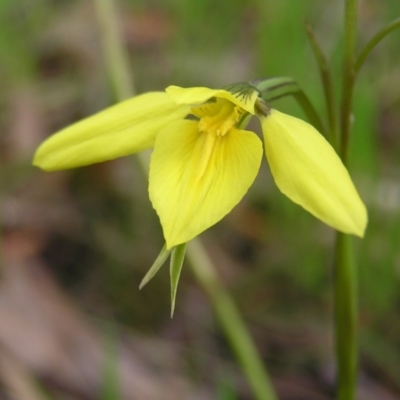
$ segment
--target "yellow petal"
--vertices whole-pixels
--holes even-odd
[[[131,154],[153,146],[157,133],[167,124],[172,121],[183,118],[189,113],[189,107],[176,105],[164,92],[150,92],[127,100],[98,113],[60,131],[46,140],[37,150],[33,164],[45,170],[58,170],[72,168],[91,164],[113,159]]]
[[[160,218],[168,248],[187,242],[223,218],[241,200],[256,177],[262,157],[262,145],[260,140],[254,133],[233,129],[224,136],[218,136],[208,133],[199,133],[197,121],[182,120],[168,125],[157,137],[150,165],[150,199]]]
[[[255,113],[254,106],[258,96],[258,92],[254,87],[253,91],[250,85],[245,92],[241,92],[240,90],[231,92],[223,89],[212,89],[204,87],[183,88],[176,86],[169,86],[166,90],[166,92],[174,102],[178,104],[195,105],[204,103],[213,97],[217,97],[226,99],[250,113],[254,115]]]
[[[327,224],[342,232],[363,237],[367,222],[367,211],[356,190],[346,169],[333,149],[325,139],[309,124],[301,120],[272,109],[270,114],[261,120],[265,140],[266,154],[275,182],[280,190],[293,201]]]

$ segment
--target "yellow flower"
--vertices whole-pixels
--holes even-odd
[[[367,213],[346,169],[328,142],[308,123],[268,107],[260,97],[257,89],[249,84],[237,84],[223,89],[168,87],[165,92],[153,92],[140,95],[109,108],[93,116],[64,129],[44,142],[37,151],[33,164],[45,170],[57,170],[77,167],[121,157],[154,147],[150,162],[149,185],[150,199],[160,219],[168,249],[190,240],[223,218],[243,197],[253,182],[259,170],[263,152],[262,142],[255,133],[242,129],[247,124],[249,117],[256,115],[260,118],[265,144],[265,152],[275,181],[279,189],[293,201],[327,224],[340,231],[362,237],[367,223]]]

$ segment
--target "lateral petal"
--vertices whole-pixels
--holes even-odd
[[[253,182],[258,172],[262,156],[262,144],[259,138],[252,132],[233,129],[224,136],[218,136],[208,133],[199,133],[197,121],[182,120],[169,124],[157,137],[150,164],[149,191],[151,201],[160,218],[168,248],[187,242],[223,218],[243,197]]]
[[[38,149],[34,158],[33,164],[47,171],[73,168],[114,159],[144,150],[153,146],[157,133],[169,122],[183,118],[189,113],[189,107],[176,105],[164,92],[150,92],[132,98],[117,104],[60,131],[46,140]]]
[[[204,103],[213,97],[217,97],[226,99],[250,113],[254,115],[255,113],[254,106],[259,93],[254,87],[254,90],[248,90],[244,93],[239,91],[232,92],[222,89],[212,89],[204,87],[200,87],[184,88],[176,86],[170,86],[166,88],[166,92],[170,97],[174,101],[178,104],[195,105]]]
[[[275,181],[281,192],[325,223],[342,232],[356,235],[362,237],[367,224],[367,211],[356,190],[347,170],[334,150],[319,132],[309,124],[299,119],[272,109],[269,115],[261,119],[262,126],[265,142],[266,155]]]

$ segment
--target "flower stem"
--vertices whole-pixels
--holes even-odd
[[[129,67],[129,62],[127,54],[121,42],[121,37],[118,25],[117,11],[115,6],[115,2],[108,0],[95,0],[98,22],[100,26],[101,38],[104,53],[104,57],[112,90],[117,101],[121,101],[133,96],[135,93],[132,75],[132,72]]]
[[[338,232],[336,240],[335,255],[335,277],[334,290],[335,312],[335,325],[337,368],[337,380],[338,384],[337,393],[337,399],[342,400],[354,400],[357,381],[358,352],[357,345],[357,277],[356,268],[353,257],[352,237]]]
[[[334,293],[335,315],[335,341],[337,365],[337,400],[354,400],[355,396],[357,381],[358,356],[357,337],[357,280],[355,263],[353,258],[352,237],[337,232],[335,252],[335,274]],[[343,71],[341,108],[341,130],[339,152],[344,164],[348,166],[350,136],[352,125],[352,108],[355,78],[355,52],[357,28],[358,0],[346,0],[345,5]]]
[[[342,92],[341,111],[341,126],[340,155],[344,164],[347,166],[348,162],[349,143],[352,124],[352,110],[355,76],[355,51],[357,27],[358,4],[358,0],[346,0],[345,6],[344,47],[343,72]]]
[[[222,285],[219,281],[213,265],[204,248],[198,239],[191,241],[187,249],[187,253],[190,258],[190,262],[192,266],[192,271],[211,301],[222,328],[243,370],[246,374],[253,391],[255,398],[259,400],[272,400],[277,399],[277,397],[252,339],[242,319],[234,302],[229,293]]]
[[[227,291],[221,284],[214,270],[215,269],[211,261],[207,256],[204,248],[199,240],[193,240],[188,247],[187,253],[193,272],[199,283],[209,298],[221,325],[249,382],[256,400],[276,400],[277,397],[273,389],[268,375],[255,345],[235,304]],[[129,79],[130,75],[127,60],[126,52],[120,39],[115,11],[112,7],[113,0],[94,0],[97,9],[100,22],[100,32],[106,58],[108,62],[108,68],[109,76],[116,94],[116,99],[120,101],[134,94],[133,89],[133,82]],[[139,157],[140,166],[144,173],[148,173],[148,158],[142,153]]]

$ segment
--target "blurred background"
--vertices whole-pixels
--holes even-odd
[[[98,20],[92,0],[0,0],[0,89],[2,257],[0,287],[0,399],[57,399],[224,400],[253,399],[249,387],[222,333],[209,302],[186,265],[182,271],[174,319],[169,316],[170,301],[168,267],[164,267],[141,292],[137,287],[163,245],[161,227],[148,199],[147,178],[143,177],[133,157],[69,171],[46,174],[30,165],[37,144],[57,130],[110,105],[114,101],[107,76]],[[245,199],[222,221],[201,235],[225,285],[229,288],[251,332],[282,400],[315,400],[334,399],[334,370],[332,326],[332,251],[334,232],[282,196],[274,185],[265,159],[260,174]],[[308,20],[332,65],[335,79],[340,78],[343,2],[304,0],[116,0],[120,30],[126,47],[137,92],[163,89],[168,85],[221,87],[234,82],[277,76],[290,76],[297,80],[319,110],[324,113],[323,93],[315,60],[305,32],[304,21]],[[395,31],[374,50],[359,78],[355,96],[355,118],[351,157],[352,175],[369,209],[370,223],[365,239],[356,241],[359,272],[360,334],[360,369],[359,400],[400,399],[400,136],[400,32]],[[360,7],[359,48],[380,28],[400,15],[399,0],[364,0]],[[275,101],[274,108],[305,118],[293,99]],[[339,79],[335,88],[340,92]]]

